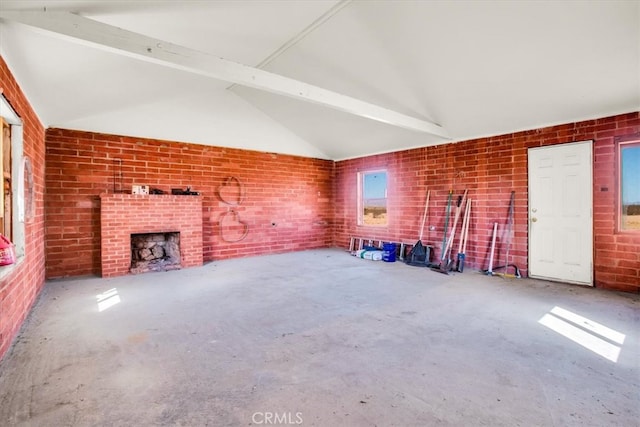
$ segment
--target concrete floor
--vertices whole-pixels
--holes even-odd
[[[310,426],[635,426],[640,418],[640,296],[539,281],[488,277],[473,271],[448,276],[398,263],[363,261],[338,250],[322,250],[215,262],[200,268],[109,279],[89,278],[49,282],[11,351],[0,364],[0,425],[65,426],[139,426],[162,425],[195,426],[299,425]],[[621,349],[615,363],[539,323],[546,314],[561,322],[562,312],[547,314],[556,306],[591,319],[582,323],[581,332],[608,349]],[[623,344],[615,335],[603,341],[587,331],[596,322],[625,335]],[[96,296],[116,288],[121,302],[99,312]]]

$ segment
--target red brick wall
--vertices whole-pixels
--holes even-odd
[[[101,273],[103,277],[110,277],[128,274],[131,266],[131,234],[173,232],[180,232],[181,267],[188,267],[203,265],[202,200],[200,196],[146,195],[116,194],[102,194],[100,198],[101,206]]]
[[[498,222],[502,233],[507,214],[511,189],[516,191],[514,235],[509,257],[527,274],[528,238],[527,148],[585,140],[594,140],[594,239],[595,285],[599,287],[636,292],[640,291],[640,233],[621,233],[616,231],[617,181],[616,138],[640,135],[640,112],[628,114],[439,146],[416,149],[337,162],[335,189],[335,246],[347,247],[351,235],[391,240],[417,240],[419,233],[418,229],[423,210],[426,190],[431,189],[429,213],[423,240],[439,249],[441,245],[447,195],[451,187],[460,195],[466,187],[473,202],[466,266],[476,269],[487,269],[493,223]],[[386,168],[389,173],[389,226],[382,228],[357,226],[356,172]],[[504,259],[504,253],[497,252],[497,259]],[[429,225],[436,225],[436,231],[429,231]],[[440,253],[437,249],[435,255],[439,259]]]
[[[3,58],[0,56],[0,90],[21,118],[23,122],[23,130],[24,154],[31,159],[34,179],[35,201],[35,216],[25,224],[26,242],[26,251],[25,256],[12,266],[0,267],[1,276],[0,281],[0,359],[5,354],[34,302],[44,283],[44,215],[43,204],[45,159],[44,136],[44,128],[15,80]]]
[[[330,246],[332,241],[332,184],[333,162],[329,161],[260,152],[58,129],[49,129],[46,133],[47,164],[46,169],[46,225],[47,278],[100,273],[100,193],[114,193],[114,179],[120,172],[116,159],[122,159],[123,188],[130,191],[132,184],[144,184],[170,192],[171,188],[191,188],[202,195],[203,209],[203,253],[205,262],[209,260],[306,249]],[[240,220],[248,224],[249,232],[244,240],[234,243],[225,242],[220,236],[220,216],[233,207],[218,198],[217,190],[232,175],[241,181],[245,191],[244,201],[234,208]],[[223,222],[225,240],[234,240],[242,235],[234,215],[227,215]],[[226,201],[236,202],[237,185],[235,181],[221,191],[228,193]]]

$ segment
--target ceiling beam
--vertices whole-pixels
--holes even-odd
[[[224,59],[219,57],[126,30],[67,12],[39,11],[0,11],[0,19],[17,22],[58,35],[75,42],[142,60],[173,68],[278,94],[313,103],[387,124],[433,135],[446,139],[451,138],[440,125],[410,116],[336,92],[273,73]]]

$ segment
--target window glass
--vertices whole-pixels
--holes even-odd
[[[373,172],[360,173],[360,186],[361,190],[360,205],[360,225],[383,226],[387,225],[387,175],[386,171],[377,171]]]
[[[0,117],[0,124],[2,128],[2,132],[0,135],[0,173],[2,180],[2,191],[0,195],[0,233],[10,240],[13,240],[13,214],[12,197],[13,189],[12,180],[11,133],[11,127],[4,119]]]
[[[620,168],[621,174],[620,181],[621,185],[620,192],[621,207],[620,226],[620,230],[640,230],[640,142],[620,144]]]

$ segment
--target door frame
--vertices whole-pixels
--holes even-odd
[[[585,140],[534,147],[527,148],[527,205],[528,237],[527,249],[528,259],[528,277],[538,279],[579,285],[592,287],[595,285],[594,278],[594,258],[595,244],[594,221],[593,213],[594,211],[594,191],[593,186],[594,164],[594,140]],[[589,200],[591,239],[592,248],[589,263],[590,267],[589,282],[574,281],[567,279],[533,275],[531,273],[532,254],[531,247],[532,230],[531,211],[531,198],[530,177],[529,160],[530,152],[563,146],[563,147],[581,144],[589,144],[589,161],[590,165],[589,172]]]

